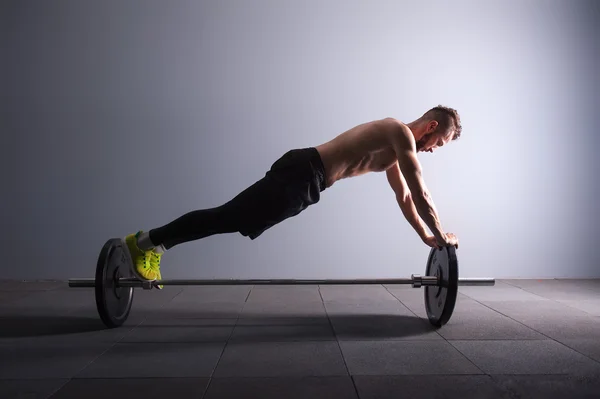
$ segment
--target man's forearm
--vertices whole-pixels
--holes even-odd
[[[424,238],[427,236],[427,228],[420,217],[414,204],[410,197],[402,199],[398,197],[397,199],[399,206],[405,217],[409,223],[414,229],[422,240]]]
[[[414,203],[415,211],[421,218],[424,224],[429,227],[433,235],[439,240],[444,240],[444,233],[440,223],[438,215],[432,200],[427,196],[422,197],[416,198],[413,199]]]

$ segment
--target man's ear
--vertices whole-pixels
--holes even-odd
[[[427,133],[431,133],[435,131],[438,125],[438,122],[434,120],[431,120],[427,125]]]

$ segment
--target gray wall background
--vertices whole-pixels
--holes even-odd
[[[273,161],[291,148],[315,146],[362,122],[392,116],[409,123],[437,103],[457,108],[463,118],[463,138],[434,154],[419,155],[444,228],[458,235],[461,276],[530,277],[600,277],[600,258],[596,249],[598,228],[598,134],[599,4],[593,1],[419,1],[186,1],[167,1],[2,1],[2,224],[0,278],[46,279],[93,276],[98,251],[108,238],[157,227],[191,210],[220,205],[263,176]],[[164,256],[164,278],[350,278],[406,276],[423,272],[428,251],[402,216],[383,172],[341,181],[323,193],[321,203],[275,227],[253,242],[237,234],[215,236],[177,247]]]

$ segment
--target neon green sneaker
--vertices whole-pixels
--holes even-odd
[[[125,241],[128,248],[132,260],[133,272],[137,277],[143,280],[155,280],[159,278],[159,275],[155,272],[155,268],[151,267],[150,262],[150,255],[152,251],[144,251],[139,248],[137,244],[137,239],[142,232],[140,231],[136,233],[126,236]]]
[[[149,252],[149,266],[152,272],[154,272],[156,276],[156,280],[161,280],[162,276],[160,270],[160,264],[163,253],[159,253],[154,250],[150,251]],[[156,288],[161,289],[163,289],[164,285],[156,285]]]

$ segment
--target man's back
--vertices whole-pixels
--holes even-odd
[[[342,133],[330,141],[315,147],[320,154],[324,165],[328,188],[338,180],[360,175],[370,172],[379,172],[389,169],[397,160],[397,155],[392,143],[391,137],[398,129],[400,122],[392,118],[387,118],[358,125]]]

